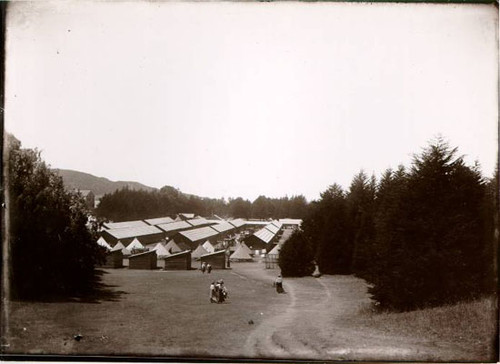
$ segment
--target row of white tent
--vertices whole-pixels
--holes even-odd
[[[176,244],[174,240],[171,240],[167,243],[165,245],[160,242],[146,246],[146,248],[136,237],[129,245],[125,246],[120,242],[119,242],[112,248],[102,237],[98,239],[97,243],[105,248],[110,252],[121,250],[122,254],[126,256],[131,255],[133,250],[143,250],[156,251],[157,256],[160,257],[171,255],[182,251],[182,249]],[[237,248],[230,256],[230,260],[252,260],[252,250],[243,242],[237,242]],[[193,251],[191,253],[191,258],[199,258],[203,255],[216,252],[214,246],[207,240],[205,243],[201,244]],[[278,244],[269,254],[278,254]]]

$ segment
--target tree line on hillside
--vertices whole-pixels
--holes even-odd
[[[7,204],[8,223],[9,253],[8,259],[10,291],[13,298],[37,298],[54,295],[70,295],[81,294],[93,289],[96,281],[95,267],[103,262],[105,250],[95,243],[97,236],[97,225],[89,222],[86,206],[81,196],[65,190],[61,177],[49,169],[40,157],[40,151],[22,148],[20,141],[8,133],[5,139],[8,177]]]
[[[353,179],[349,189],[345,192],[339,184],[334,184],[321,194],[320,199],[311,203],[308,214],[303,223],[302,230],[285,243],[280,253],[280,266],[284,275],[293,276],[310,274],[314,268],[312,261],[317,263],[321,272],[329,274],[353,274],[366,280],[370,285],[369,292],[380,307],[386,309],[407,310],[462,300],[494,292],[495,282],[495,212],[497,208],[497,178],[484,179],[477,165],[467,167],[462,156],[457,156],[457,148],[451,148],[441,137],[427,146],[420,155],[415,155],[410,168],[400,166],[395,170],[389,169],[385,171],[379,181],[361,171]]]
[[[171,186],[165,186],[156,191],[135,190],[124,188],[103,196],[96,210],[96,216],[113,221],[123,221],[161,217],[184,212],[194,213],[201,216],[207,216],[216,215],[225,217],[265,219],[270,218],[303,218],[309,202],[302,195],[282,198],[270,198],[260,195],[255,201],[251,202],[240,197],[228,200],[222,199],[204,198],[192,195],[185,194]]]

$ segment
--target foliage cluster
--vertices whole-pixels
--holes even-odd
[[[335,183],[322,193],[320,200],[311,202],[308,216],[303,220],[303,238],[314,251],[314,256],[322,273],[339,274],[354,274],[367,280],[371,285],[370,292],[381,308],[406,310],[455,302],[493,292],[495,272],[494,251],[494,221],[496,180],[487,181],[482,177],[478,166],[467,166],[462,156],[457,156],[457,150],[439,138],[424,149],[420,155],[414,155],[411,167],[407,169],[401,166],[396,170],[386,169],[378,183],[374,177],[369,178],[363,171],[355,175],[347,192]]]
[[[312,274],[314,270],[314,266],[313,261],[314,257],[313,250],[310,243],[302,231],[295,231],[281,248],[278,263],[280,267],[282,275],[285,277],[296,276],[304,276]]]
[[[61,177],[50,170],[40,157],[40,153],[36,150],[21,148],[21,143],[11,135],[7,135],[6,146],[8,165],[8,204],[9,222],[8,231],[9,235],[11,292],[13,297],[26,298],[34,298],[54,294],[75,294],[91,288],[95,278],[94,267],[102,261],[104,252],[95,242],[97,229],[89,221],[85,203],[80,195],[65,191]]]
[[[308,203],[303,195],[279,198],[268,198],[260,195],[253,203],[240,197],[227,201],[223,199],[204,198],[186,194],[170,186],[165,186],[158,191],[133,190],[125,188],[103,196],[95,213],[102,218],[114,221],[121,221],[161,217],[184,212],[190,212],[202,216],[216,215],[237,218],[251,218],[262,219],[271,217],[276,218],[300,218],[304,216]]]

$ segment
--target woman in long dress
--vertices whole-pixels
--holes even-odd
[[[277,293],[282,293],[284,292],[283,287],[283,282],[282,277],[280,274],[276,279],[274,284],[276,288]]]

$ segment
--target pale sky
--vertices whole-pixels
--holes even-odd
[[[114,180],[132,180],[156,187],[171,185],[187,193],[216,198],[241,196],[252,200],[262,194],[272,197],[303,194],[311,201],[335,181],[347,188],[354,174],[363,169],[378,176],[387,168],[410,163],[412,153],[418,153],[436,134],[441,134],[472,163],[478,160],[486,177],[493,174],[497,153],[498,10],[492,5],[366,4],[279,2],[275,3],[185,2],[138,1],[134,2],[43,2],[9,3],[7,25],[5,128],[27,147],[38,147],[51,167],[78,170]]]

